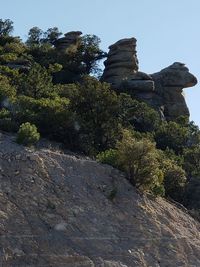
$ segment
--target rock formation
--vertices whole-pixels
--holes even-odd
[[[200,266],[200,224],[196,221],[183,209],[178,208],[161,198],[154,199],[138,194],[121,173],[110,166],[99,164],[89,159],[73,154],[67,154],[54,148],[54,144],[51,143],[51,150],[47,149],[50,144],[43,142],[43,146],[33,150],[25,148],[15,143],[15,136],[0,134],[0,246],[0,266],[40,267],[38,266],[69,267],[143,267],[151,266],[156,267],[168,266],[173,267],[182,266],[180,267]],[[111,201],[110,196],[113,189],[117,190],[115,198]]]
[[[180,116],[189,116],[190,114],[183,95],[183,88],[191,87],[197,84],[197,80],[195,76],[190,73],[189,70],[183,63],[175,62],[175,63],[157,73],[152,74],[151,76],[154,82],[155,86],[155,94],[156,92],[155,100],[155,104],[159,106],[164,106],[164,114],[167,119],[173,120]]]
[[[113,88],[119,92],[126,92],[138,99],[144,101],[159,111],[169,120],[173,120],[182,115],[185,116],[189,116],[189,112],[183,94],[182,95],[183,88],[193,86],[197,83],[197,79],[192,75],[184,64],[176,62],[170,66],[157,73],[149,75],[142,72],[138,71],[138,61],[136,51],[136,38],[130,38],[128,39],[123,39],[110,46],[107,60],[104,62],[105,68],[101,80],[110,83]]]
[[[109,51],[107,60],[104,62],[105,68],[104,75],[103,73],[102,79],[113,84],[114,86],[118,86],[119,81],[125,79],[131,75],[133,75],[133,73],[138,71],[138,61],[136,51],[136,39],[134,38],[124,39],[120,40],[114,44],[109,47],[110,51]]]
[[[59,51],[64,52],[68,49],[72,49],[76,51],[77,48],[79,44],[80,40],[80,35],[83,33],[80,31],[72,31],[67,33],[66,33],[64,37],[60,38],[54,42],[54,45]]]

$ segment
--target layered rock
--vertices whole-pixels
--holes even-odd
[[[189,111],[182,93],[184,88],[193,86],[197,83],[197,79],[192,75],[184,64],[177,62],[157,73],[149,75],[145,73],[138,71],[138,62],[136,50],[136,38],[130,38],[128,39],[123,39],[110,46],[107,60],[104,62],[105,68],[101,80],[110,83],[112,87],[119,92],[127,92],[132,96],[147,103],[160,112],[161,116],[169,120],[173,120],[180,116],[189,116]]]
[[[115,90],[121,91],[128,90],[132,96],[132,94],[136,95],[139,99],[146,99],[146,101],[151,103],[152,96],[154,89],[154,84],[151,77],[148,74],[138,71],[139,65],[138,67],[138,63],[136,47],[136,38],[126,38],[119,41],[109,47],[108,59],[104,62],[105,68],[104,72],[101,79],[103,81],[110,83]]]
[[[65,34],[64,37],[60,38],[54,42],[55,47],[60,51],[62,52],[65,51],[70,48],[76,50],[78,47],[80,40],[80,35],[83,33],[80,31],[72,31]]]
[[[164,114],[167,119],[173,120],[180,116],[189,116],[189,110],[185,101],[183,93],[183,89],[186,88],[191,87],[197,84],[197,80],[195,76],[189,72],[189,69],[182,63],[176,62],[157,73],[152,74],[151,76],[154,82],[155,86],[155,90],[157,97],[155,97],[155,104],[164,107]]]
[[[120,81],[127,78],[135,72],[139,71],[138,70],[138,62],[136,50],[136,39],[134,38],[124,39],[120,40],[114,44],[109,47],[110,51],[109,51],[107,60],[104,62],[105,68],[102,78],[104,80],[113,84],[113,86],[117,86],[119,81]]]

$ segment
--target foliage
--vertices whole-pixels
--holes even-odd
[[[29,124],[31,123],[27,122],[22,124],[21,125],[17,134],[17,140],[16,138],[17,143],[27,145],[32,145],[39,141],[40,137],[40,135],[37,130],[37,127],[33,124]]]
[[[24,122],[28,120],[36,125],[41,133],[47,136],[51,137],[60,138],[65,138],[65,131],[67,128],[69,122],[73,118],[73,114],[68,110],[69,101],[68,99],[62,98],[57,97],[53,99],[48,98],[34,99],[30,97],[20,96],[17,100],[14,105],[15,115],[14,113],[15,119],[19,124]]]
[[[5,106],[7,101],[9,100],[7,99],[14,97],[16,95],[16,91],[14,87],[10,85],[10,83],[9,79],[5,76],[0,74],[0,107],[4,107]]]
[[[53,44],[62,34],[57,27],[52,27],[54,28],[49,28],[44,34],[44,38],[42,40],[43,43],[46,43],[44,42],[48,43]]]
[[[166,196],[170,196],[173,199],[177,201],[183,201],[183,196],[185,188],[187,177],[186,179],[186,175],[185,171],[172,160],[167,159],[163,159],[165,160],[162,160],[162,168],[164,176],[164,184],[165,192]]]
[[[187,146],[188,140],[189,131],[188,127],[182,126],[175,122],[171,121],[167,122],[163,122],[156,132],[155,136],[155,140],[158,148],[164,150],[167,148],[172,149],[174,150],[176,154],[182,153],[183,149]]]
[[[121,107],[121,115],[124,125],[127,126],[132,125],[136,131],[145,132],[152,132],[156,130],[159,126],[161,122],[159,116],[158,112],[151,108],[145,103],[140,102],[135,99],[131,98],[131,96],[127,94],[123,93],[121,93],[119,97],[120,97]]]
[[[33,46],[40,45],[46,43],[53,44],[62,34],[57,27],[50,28],[45,31],[45,32],[38,27],[34,27],[30,29],[28,34],[28,38],[26,42],[27,45],[29,46]]]
[[[52,77],[51,77],[46,69],[40,65],[35,63],[30,70],[28,74],[24,74],[24,73],[19,76],[18,85],[18,93],[38,99],[40,98],[50,96],[53,91]]]
[[[97,161],[98,161],[104,164],[108,164],[114,167],[118,167],[117,164],[117,157],[118,159],[117,150],[115,149],[109,149],[99,153],[96,157]]]
[[[26,46],[22,43],[17,40],[18,41],[7,43],[6,43],[4,47],[2,52],[5,53],[13,53],[17,55],[23,55],[21,54],[25,53],[26,49]]]
[[[51,74],[58,72],[62,70],[62,65],[57,63],[53,63],[55,64],[49,64],[48,72]]]
[[[120,128],[119,107],[119,101],[117,96],[115,92],[111,90],[109,84],[101,83],[94,78],[85,77],[81,83],[77,84],[77,90],[74,90],[74,95],[71,96],[70,101],[70,106],[72,111],[76,112],[76,122],[78,126],[79,130],[79,142],[81,145],[82,150],[88,153],[96,154],[98,151],[102,151],[106,149],[114,146],[118,137],[120,132]]]
[[[200,213],[200,176],[192,178],[188,181],[188,182],[186,187],[184,203],[189,209],[195,209],[199,211]]]
[[[42,37],[43,35],[43,31],[38,27],[34,27],[30,29],[28,33],[28,38],[26,42],[27,45],[30,46],[35,45],[39,45]]]
[[[146,139],[137,140],[133,137],[129,131],[125,130],[123,134],[122,140],[118,142],[116,147],[118,152],[118,163],[121,169],[125,171],[129,179],[133,185],[143,190],[153,191],[154,187],[162,184],[163,178],[163,174],[160,168],[159,161],[159,154],[156,148],[155,149],[155,144]]]
[[[13,22],[9,19],[4,20],[4,22],[1,18],[0,21],[0,36],[4,35],[2,36],[8,35],[12,32],[14,28],[13,27]]]
[[[100,76],[99,62],[107,55],[100,49],[100,39],[95,35],[85,35],[81,37],[74,49],[60,50],[54,46],[55,42],[62,34],[56,26],[44,31],[37,27],[30,29],[27,40],[25,43],[18,37],[11,36],[13,25],[13,21],[0,19],[0,130],[17,132],[20,125],[28,122],[35,125],[43,137],[62,142],[66,148],[96,157],[98,161],[109,164],[124,171],[132,184],[142,190],[151,192],[155,195],[167,196],[179,201],[192,210],[200,209],[200,130],[193,122],[189,122],[187,117],[182,116],[173,121],[161,121],[159,113],[145,103],[136,100],[134,93],[124,89],[128,94],[116,92],[111,89],[109,84],[103,83],[89,75]]]
[[[97,64],[98,61],[106,57],[106,54],[99,48],[100,42],[100,38],[95,35],[84,35],[81,39],[81,43],[79,48],[78,51],[78,55],[80,58],[80,62],[82,62],[84,69],[84,74],[91,74],[89,73],[99,74],[99,70],[100,71]]]
[[[184,149],[183,155],[184,161],[183,166],[185,170],[186,171],[189,178],[196,177],[200,177],[200,146],[194,146],[196,147],[192,147]]]

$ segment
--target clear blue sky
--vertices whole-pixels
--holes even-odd
[[[191,119],[200,126],[200,26],[200,0],[117,0],[17,0],[1,0],[0,18],[4,19],[9,18],[14,22],[15,30],[14,34],[19,36],[25,40],[29,29],[34,26],[37,26],[44,30],[51,27],[56,26],[63,32],[75,30],[80,30],[85,34],[95,34],[101,38],[101,48],[107,51],[107,47],[111,44],[122,38],[135,36],[138,41],[137,49],[140,66],[140,70],[147,73],[151,73],[156,72],[176,61],[186,63],[190,70],[199,80],[199,85],[185,90],[187,103],[189,107],[191,115]]]

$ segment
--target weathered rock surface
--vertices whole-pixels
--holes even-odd
[[[112,87],[119,92],[127,92],[134,97],[147,103],[162,113],[166,119],[173,120],[182,115],[189,117],[189,112],[182,92],[184,88],[190,87],[196,85],[197,79],[192,75],[184,64],[177,62],[155,74],[149,75],[142,72],[138,71],[138,61],[136,51],[136,38],[130,38],[128,39],[123,39],[110,46],[107,60],[104,62],[105,66],[105,69],[101,79],[102,81],[110,83]]]
[[[18,267],[32,266],[75,267],[167,267],[200,267],[200,225],[184,211],[160,198],[155,200],[138,194],[121,173],[111,167],[99,164],[89,159],[79,157],[43,147],[36,150],[30,150],[16,144],[12,136],[0,134],[0,141],[0,265]],[[109,197],[113,189],[117,190],[116,196],[112,201]]]
[[[126,38],[128,39],[123,39],[110,46],[107,60],[104,62],[105,68],[104,72],[101,79],[102,81],[110,83],[112,87],[119,92],[121,91],[128,92],[133,96],[139,99],[144,100],[151,105],[152,103],[152,93],[154,96],[154,83],[149,75],[145,73],[138,71],[139,65],[138,67],[138,63],[136,47],[136,38]]]
[[[64,37],[60,38],[54,42],[55,47],[60,51],[63,52],[68,50],[69,49],[75,51],[78,47],[80,40],[80,35],[83,33],[80,31],[73,31],[66,33]]]
[[[155,96],[155,105],[162,106],[164,107],[164,114],[167,119],[173,120],[180,116],[190,116],[189,111],[183,95],[183,89],[186,88],[191,87],[197,84],[197,80],[195,76],[190,73],[188,68],[182,63],[176,62],[157,73],[151,75],[152,78],[155,84],[155,91],[158,96],[157,99]]]

